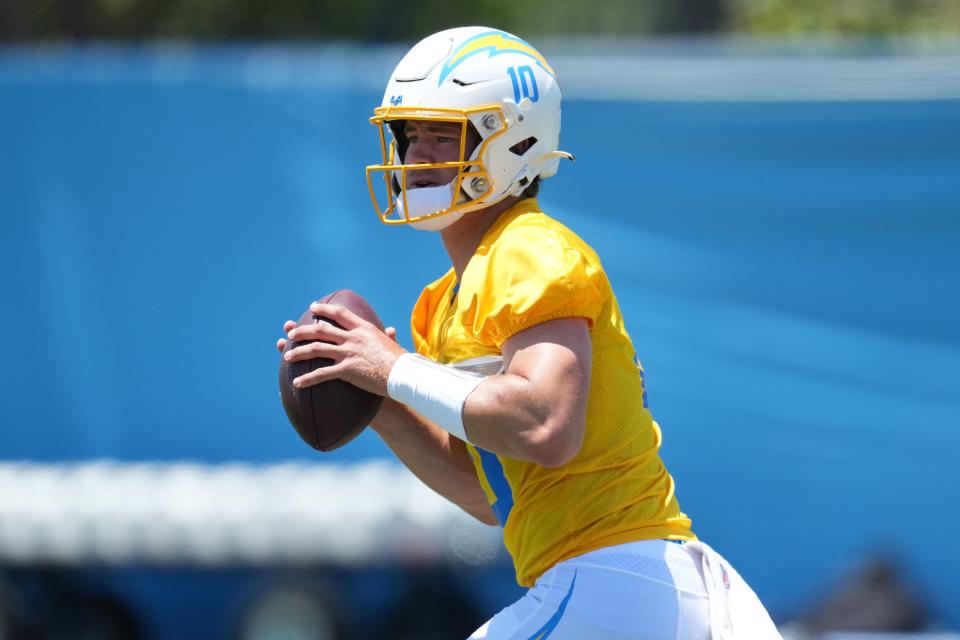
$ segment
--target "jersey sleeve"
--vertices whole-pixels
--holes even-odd
[[[470,264],[462,288],[475,292],[465,313],[476,337],[486,343],[501,348],[502,344],[516,333],[546,321],[568,317],[584,317],[592,328],[604,305],[605,276],[595,254],[573,244],[553,229],[540,225],[528,225],[508,232],[484,254],[474,255],[477,265]],[[467,276],[475,281],[468,284]]]

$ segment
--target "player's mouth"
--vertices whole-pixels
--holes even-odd
[[[408,180],[408,188],[412,189],[441,186],[442,183],[436,180],[427,178],[416,178],[418,179]]]

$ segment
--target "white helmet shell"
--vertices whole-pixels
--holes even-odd
[[[402,59],[390,77],[381,104],[371,121],[380,127],[383,163],[367,167],[368,181],[376,209],[384,222],[391,224],[414,223],[416,227],[436,229],[445,227],[464,213],[486,207],[512,195],[519,195],[536,178],[547,178],[555,174],[561,157],[573,157],[558,150],[561,113],[561,91],[554,72],[544,57],[528,43],[504,31],[483,27],[463,27],[438,32],[419,42]],[[444,163],[443,168],[458,167],[458,175],[448,192],[453,194],[445,207],[434,198],[422,198],[404,187],[404,172],[436,165],[404,165],[405,142],[396,124],[413,119],[470,123],[481,140],[469,157],[461,157],[458,163]],[[381,171],[388,192],[387,207],[379,207],[372,176]],[[462,137],[467,135],[467,127],[462,126]],[[422,207],[417,202],[430,202]]]

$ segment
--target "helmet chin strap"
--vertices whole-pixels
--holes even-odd
[[[401,218],[412,218],[428,215],[451,207],[454,201],[453,186],[455,181],[451,181],[449,184],[432,187],[424,187],[405,190],[407,208],[404,207],[404,198],[402,193],[396,200],[396,210]],[[445,229],[460,219],[464,212],[458,211],[427,219],[409,223],[412,227],[419,230],[438,231]]]

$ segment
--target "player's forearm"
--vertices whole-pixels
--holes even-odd
[[[409,408],[388,398],[371,426],[375,430],[394,453],[420,480],[437,493],[457,505],[482,522],[493,525],[497,523],[480,484],[464,443],[424,420]]]

